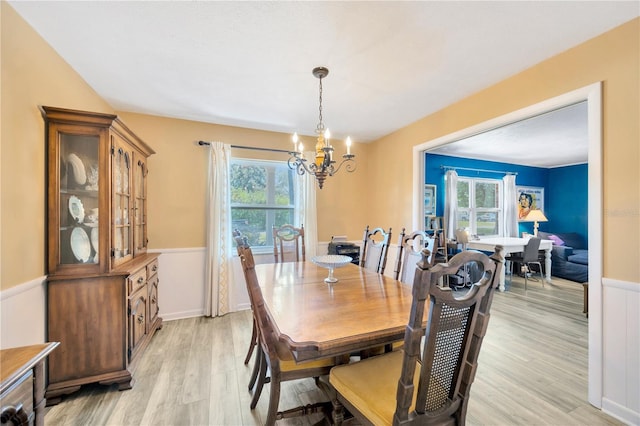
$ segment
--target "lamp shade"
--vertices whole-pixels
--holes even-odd
[[[542,211],[538,209],[533,209],[535,210],[531,210],[525,218],[524,221],[531,222],[547,222],[548,220],[542,212]]]

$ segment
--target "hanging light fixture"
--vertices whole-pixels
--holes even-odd
[[[351,147],[351,139],[348,137],[346,141],[347,152],[342,156],[343,159],[337,167],[335,166],[336,162],[333,158],[333,148],[330,142],[330,131],[325,126],[323,122],[322,109],[322,79],[328,75],[329,71],[326,67],[315,67],[312,72],[315,77],[319,79],[319,121],[316,128],[317,138],[315,150],[315,157],[313,162],[308,162],[303,153],[304,149],[303,145],[300,141],[296,132],[292,137],[294,146],[294,150],[289,153],[291,156],[288,161],[289,168],[297,170],[298,175],[304,175],[305,172],[315,176],[320,189],[322,189],[325,180],[328,176],[332,176],[339,171],[344,164],[346,172],[352,172],[356,170],[355,159],[355,155],[350,153]]]

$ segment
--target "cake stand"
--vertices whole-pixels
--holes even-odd
[[[328,277],[323,280],[327,283],[334,283],[339,280],[333,276],[333,270],[351,263],[352,259],[351,257],[342,255],[322,255],[320,256],[316,256],[311,259],[313,263],[317,264],[317,265],[328,269],[329,273]]]

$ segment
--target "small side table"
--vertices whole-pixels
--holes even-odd
[[[44,362],[48,354],[58,346],[60,342],[51,342],[42,344],[0,350],[0,413],[3,424],[11,422],[18,425],[25,424],[40,426],[44,425],[45,403],[44,393],[45,387],[45,369]]]

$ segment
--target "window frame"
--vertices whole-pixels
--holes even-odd
[[[498,221],[497,234],[483,234],[482,237],[498,237],[504,235],[504,213],[503,198],[504,192],[503,181],[499,179],[464,177],[460,176],[458,179],[458,186],[462,182],[467,182],[469,187],[469,207],[461,207],[459,202],[457,206],[456,223],[456,229],[462,228],[459,223],[460,221],[460,214],[463,212],[468,212],[469,226],[465,227],[471,235],[478,235],[477,224],[477,218],[480,214],[487,213],[495,213]],[[496,197],[497,207],[493,208],[483,207],[476,207],[475,193],[477,183],[489,183],[498,187],[498,193]]]

